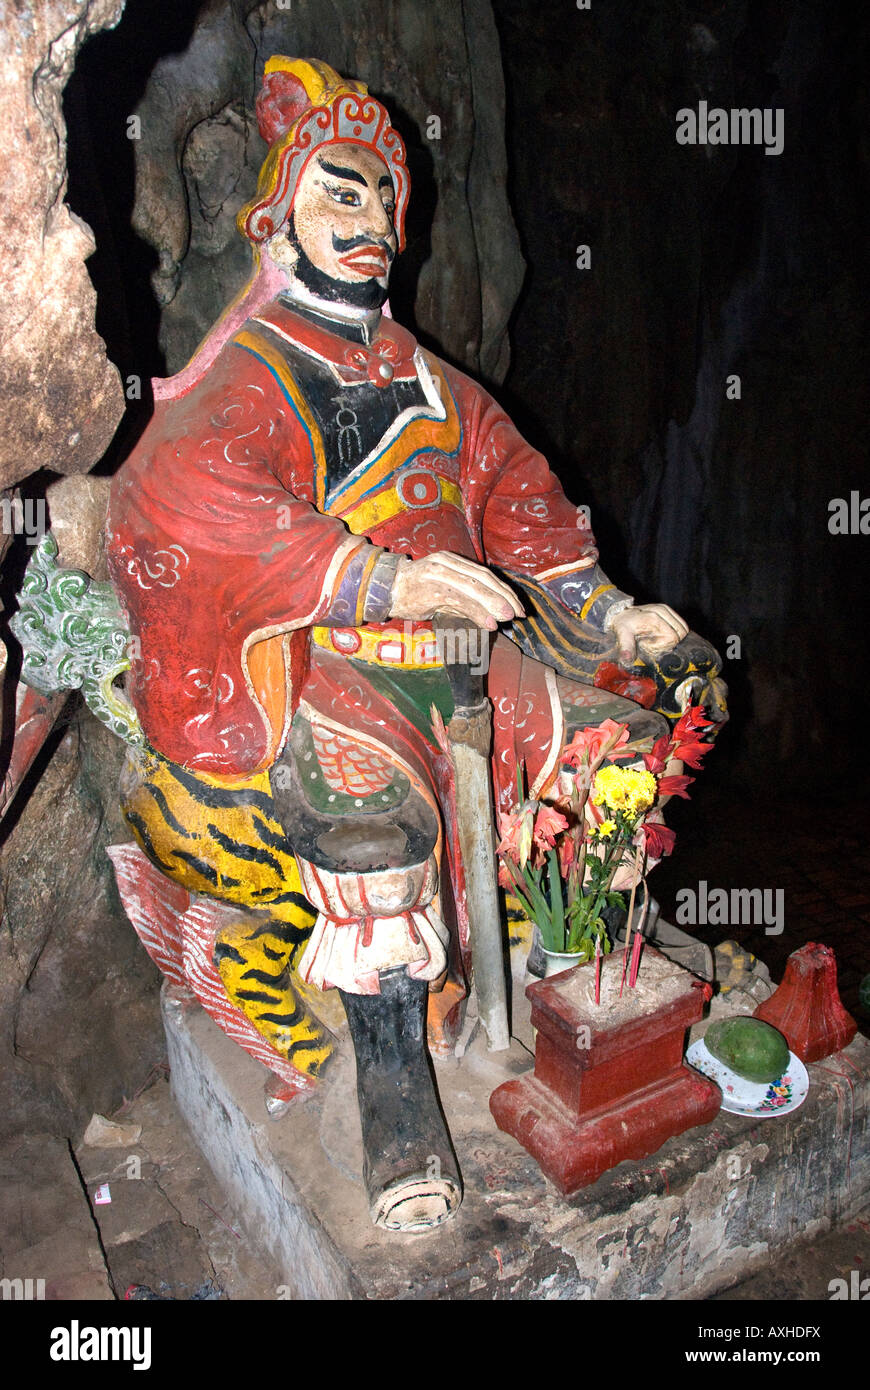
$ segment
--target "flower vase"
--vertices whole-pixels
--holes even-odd
[[[544,973],[543,978],[548,978],[577,966],[580,962],[580,955],[576,952],[561,952],[551,951],[542,946],[544,961]]]

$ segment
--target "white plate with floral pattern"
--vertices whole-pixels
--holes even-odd
[[[702,1038],[691,1045],[686,1055],[688,1064],[715,1082],[723,1093],[722,1109],[730,1113],[761,1118],[789,1113],[802,1105],[809,1091],[809,1077],[803,1062],[793,1053],[789,1053],[789,1064],[781,1077],[773,1083],[753,1083],[739,1076],[710,1053],[704,1042]]]

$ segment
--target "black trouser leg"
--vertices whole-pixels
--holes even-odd
[[[357,1087],[365,1155],[364,1176],[373,1221],[387,1229],[424,1231],[445,1221],[460,1204],[462,1191],[458,1167],[440,1109],[428,1058],[425,1037],[427,984],[411,979],[403,968],[380,975],[381,994],[376,997],[342,993],[357,1062]]]

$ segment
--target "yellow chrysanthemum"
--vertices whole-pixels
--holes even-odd
[[[629,818],[636,819],[653,805],[657,791],[656,778],[649,771],[610,765],[599,769],[595,778],[591,799],[594,805],[605,805],[610,812],[622,811]]]
[[[607,838],[616,831],[616,823],[612,820],[606,819],[592,832],[602,838]]]

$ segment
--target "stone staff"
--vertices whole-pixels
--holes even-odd
[[[466,620],[438,612],[433,620],[441,658],[447,671],[454,699],[454,713],[446,729],[455,774],[456,824],[465,873],[471,947],[481,1020],[490,1051],[506,1050],[510,1046],[501,919],[498,895],[490,760],[491,746],[491,706],[484,688],[484,670],[474,654],[488,651],[489,634],[469,626]]]

